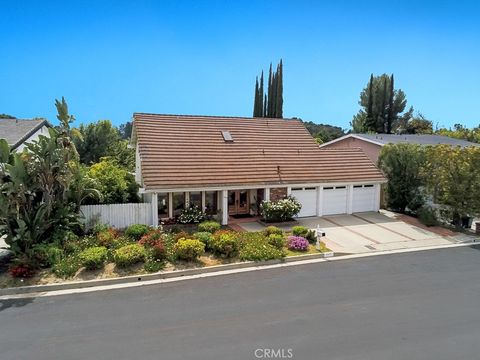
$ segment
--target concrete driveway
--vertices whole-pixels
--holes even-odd
[[[362,253],[375,251],[400,249],[451,244],[460,241],[458,238],[454,237],[443,236],[431,231],[407,223],[395,218],[391,213],[386,212],[382,213],[370,212],[347,215],[341,215],[318,217],[302,218],[298,219],[299,224],[315,230],[318,224],[325,231],[326,235],[324,240],[328,248],[338,253]],[[264,227],[258,223],[247,223],[239,225],[249,231],[255,231],[260,230]],[[283,229],[289,230],[288,226]]]

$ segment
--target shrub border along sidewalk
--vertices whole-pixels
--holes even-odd
[[[161,279],[173,278],[214,272],[252,267],[260,267],[269,265],[314,259],[331,257],[335,255],[333,252],[325,252],[327,253],[309,254],[291,256],[281,259],[263,261],[259,262],[249,261],[205,267],[181,270],[163,271],[151,274],[133,275],[129,276],[105,279],[98,279],[82,281],[74,281],[61,283],[41,285],[35,285],[16,287],[4,288],[0,289],[0,296],[47,292],[51,291],[64,290],[101,286],[105,286],[119,284]]]

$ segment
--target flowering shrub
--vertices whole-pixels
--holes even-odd
[[[275,234],[271,234],[266,238],[268,243],[269,244],[280,250],[285,246],[285,238],[283,235]]]
[[[33,268],[30,265],[22,263],[18,263],[18,264],[11,265],[8,269],[9,274],[13,277],[18,278],[28,278],[33,276],[35,272]]]
[[[300,236],[305,238],[312,244],[316,242],[316,234],[314,230],[311,230],[306,227],[302,226],[294,226],[292,229],[292,234],[295,236]]]
[[[292,234],[295,236],[299,236],[304,237],[306,236],[308,232],[308,228],[304,226],[296,226],[292,227]]]
[[[110,247],[113,243],[115,238],[114,232],[112,231],[107,230],[99,232],[98,232],[96,236],[97,240],[97,244],[100,246],[106,247]]]
[[[137,241],[143,236],[147,234],[151,229],[151,227],[147,225],[141,224],[133,224],[135,225],[130,225],[125,231],[125,236],[129,237],[136,241]]]
[[[165,262],[161,260],[155,259],[151,258],[153,259],[147,259],[147,260],[144,265],[144,270],[149,273],[152,273],[157,272],[165,268]]]
[[[191,261],[196,260],[200,256],[204,254],[205,246],[201,241],[192,239],[180,239],[174,246],[174,252],[177,258],[184,260]]]
[[[213,238],[213,235],[209,232],[197,232],[193,234],[194,238],[199,240],[205,244],[206,248],[209,248],[211,242]]]
[[[303,237],[299,236],[289,236],[287,239],[287,245],[288,249],[292,250],[301,251],[307,251],[309,246],[309,244],[308,240]]]
[[[300,212],[302,206],[300,202],[293,197],[290,196],[284,199],[276,201],[263,201],[260,206],[262,216],[266,221],[275,222],[281,222],[290,220]]]
[[[213,233],[219,230],[220,230],[221,226],[218,222],[214,221],[204,221],[198,225],[198,231],[201,232],[206,232]]]
[[[177,241],[181,239],[185,239],[190,237],[190,235],[189,233],[184,231],[181,231],[179,232],[173,235],[175,236],[173,237],[175,241]]]
[[[238,234],[235,232],[227,230],[219,230],[214,233],[209,245],[210,249],[217,254],[227,257],[231,257],[235,256],[238,250]]]
[[[58,261],[52,268],[53,273],[58,276],[65,279],[68,278],[73,277],[80,268],[81,266],[79,259],[75,256],[71,255],[66,257],[65,257]]]
[[[41,244],[35,245],[32,249],[34,254],[33,257],[35,262],[42,267],[49,267],[53,265],[61,259],[64,252],[59,248],[53,245]]]
[[[205,220],[206,219],[206,215],[198,206],[194,205],[182,210],[182,211],[178,219],[179,224],[180,223],[186,224],[193,223],[199,223]]]
[[[107,258],[108,252],[106,247],[101,246],[99,247],[94,247],[88,248],[82,251],[78,256],[79,260],[83,266],[90,270],[98,269],[104,264]]]
[[[273,226],[269,226],[264,229],[264,233],[267,237],[268,236],[272,234],[283,235],[283,230],[280,229],[280,228]]]
[[[140,262],[144,261],[146,255],[146,251],[141,245],[137,244],[130,244],[120,248],[114,252],[114,261],[117,266],[122,267],[126,267],[134,264]]]
[[[166,254],[166,250],[165,245],[163,239],[163,233],[159,230],[154,230],[149,233],[143,236],[138,242],[138,243],[146,248],[150,253],[152,258],[158,260],[164,259]]]

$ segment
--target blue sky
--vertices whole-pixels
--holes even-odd
[[[0,67],[0,112],[22,117],[45,117],[55,122],[54,99],[65,96],[78,122],[88,122],[110,118],[116,125],[129,120],[133,112],[252,116],[254,77],[271,62],[284,61],[284,115],[348,128],[350,119],[358,110],[358,96],[371,74],[394,73],[397,86],[406,92],[409,104],[440,126],[451,126],[457,122],[475,127],[480,121],[480,3],[473,1],[210,1],[85,1],[78,2],[19,1],[0,0],[0,15],[2,19]]]

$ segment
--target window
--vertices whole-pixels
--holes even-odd
[[[335,188],[333,187],[325,187],[322,189],[327,190],[332,190]]]
[[[218,210],[217,204],[218,198],[217,191],[206,191],[205,194],[205,212],[212,215],[217,213],[217,208]]]
[[[295,191],[303,190],[303,188],[299,187],[301,188],[293,188],[290,190]]]
[[[201,209],[202,207],[201,200],[202,202],[202,196],[200,191],[196,192],[190,192],[189,197],[189,202],[190,206],[196,206]]]
[[[316,190],[316,188],[314,187],[306,187],[305,190]]]
[[[168,206],[169,208],[168,199],[168,193],[160,193],[156,196],[158,196],[158,216],[159,218],[163,218],[168,217]]]
[[[345,186],[337,186],[336,189],[344,189],[347,187]]]
[[[362,188],[362,185],[355,185],[352,187],[357,188]]]
[[[173,193],[173,208],[174,216],[180,215],[180,214],[185,207],[185,193],[181,192],[182,193]]]
[[[370,184],[368,185],[364,185],[365,188],[371,188],[375,186],[371,184]]]

